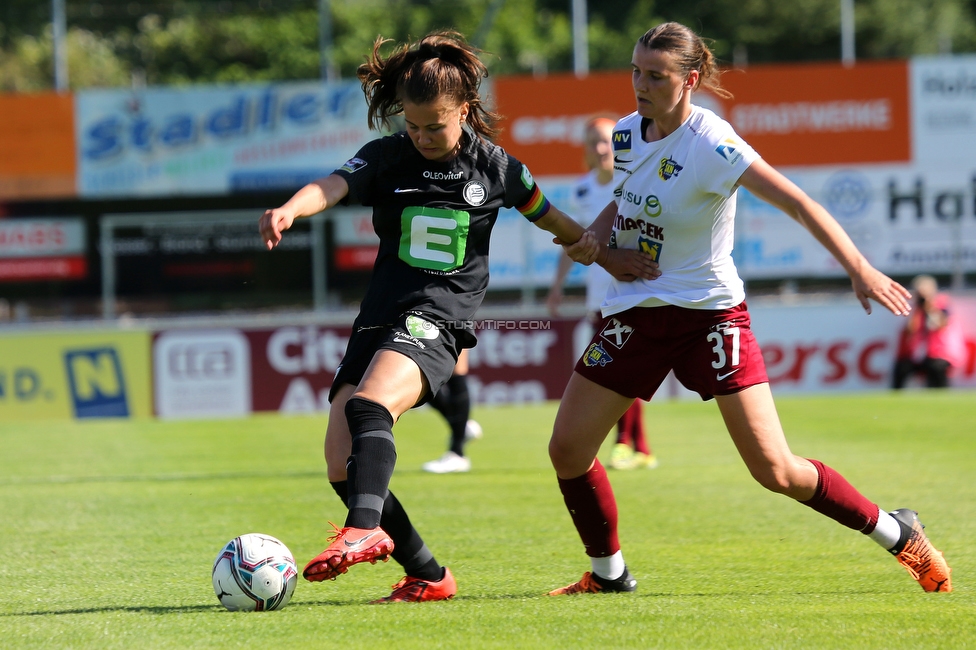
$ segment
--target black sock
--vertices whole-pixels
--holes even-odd
[[[460,375],[454,374],[448,381],[446,385],[449,389],[449,397],[451,404],[450,414],[444,414],[451,428],[451,437],[450,450],[459,455],[463,456],[466,439],[466,427],[470,414],[470,398],[467,384],[466,375]]]
[[[453,404],[451,398],[450,381],[441,386],[436,393],[432,396],[428,402],[432,408],[436,410],[446,419],[450,419],[453,409]]]
[[[410,521],[406,511],[392,492],[388,492],[383,508],[380,525],[394,542],[393,559],[403,566],[407,575],[435,582],[443,578],[443,569],[435,559]],[[331,482],[333,488],[344,504],[348,502],[347,481]]]
[[[395,496],[390,492],[384,503],[382,515],[382,526],[394,542],[395,547],[392,555],[393,559],[402,565],[407,575],[431,581],[439,581],[443,575],[443,569],[437,562],[419,534],[413,526],[404,508]]]
[[[345,413],[352,438],[352,451],[347,466],[347,488],[349,512],[344,526],[369,529],[379,526],[382,512],[388,493],[388,487],[396,463],[396,449],[392,432],[393,418],[387,409],[378,403],[363,398],[353,397],[346,402]]]
[[[338,481],[330,482],[330,484],[344,505],[348,508],[348,483],[347,479],[342,481]]]

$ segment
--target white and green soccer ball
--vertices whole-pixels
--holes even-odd
[[[235,538],[226,544],[217,556],[212,569],[212,580],[215,593],[223,606],[232,611],[267,611],[281,609],[290,601],[296,587],[298,571],[293,555],[281,541],[269,535],[250,533]]]

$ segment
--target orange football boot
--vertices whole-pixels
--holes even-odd
[[[440,581],[433,582],[410,576],[405,577],[393,586],[393,591],[391,595],[374,601],[370,604],[379,604],[397,602],[420,602],[446,600],[453,598],[457,591],[456,582],[448,567],[444,567],[444,574]]]
[[[927,592],[952,592],[950,575],[951,571],[941,552],[934,548],[923,531],[924,527],[919,520],[915,511],[905,508],[890,513],[899,523],[902,529],[901,541],[890,551],[898,561],[920,585]]]
[[[625,566],[624,572],[619,578],[612,580],[606,579],[590,572],[585,572],[579,581],[558,589],[549,592],[549,596],[570,595],[582,593],[627,592],[636,592],[637,580],[630,573]]]
[[[380,528],[366,529],[347,527],[340,529],[333,524],[334,534],[330,538],[330,545],[306,565],[303,572],[305,579],[313,582],[333,579],[347,572],[350,566],[367,561],[373,564],[380,560],[387,561],[394,548],[393,540]]]

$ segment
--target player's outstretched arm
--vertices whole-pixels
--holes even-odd
[[[272,249],[281,241],[282,232],[290,228],[296,218],[311,216],[332,207],[348,194],[348,183],[340,176],[333,174],[308,184],[299,190],[295,195],[279,208],[266,210],[259,220],[259,231],[268,249]]]
[[[871,313],[870,300],[874,300],[896,315],[907,315],[911,309],[909,301],[912,296],[907,289],[873,267],[860,252],[843,229],[827,210],[767,163],[759,158],[740,177],[739,184],[760,198],[777,207],[806,228],[837,260],[849,275],[855,294],[867,313]]]
[[[549,208],[541,217],[534,221],[535,226],[548,231],[554,235],[556,240],[560,243],[569,244],[577,243],[583,237],[585,230],[582,226],[571,217],[551,204]]]
[[[608,244],[616,211],[616,204],[611,201],[590,226],[590,231],[576,243],[571,245],[564,244],[565,251],[571,259],[586,264],[596,262],[615,278],[621,281],[633,281],[637,279],[653,280],[661,276],[659,265],[651,259],[650,255],[640,251],[629,249],[610,249]],[[594,248],[588,237],[592,237],[597,243],[598,247]],[[557,239],[555,243],[564,243]]]

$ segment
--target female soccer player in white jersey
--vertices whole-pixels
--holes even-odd
[[[696,33],[681,24],[666,23],[649,30],[635,45],[632,64],[637,111],[619,121],[613,134],[617,195],[593,224],[594,232],[608,247],[596,259],[611,268],[611,249],[636,249],[649,253],[659,266],[660,278],[614,280],[602,306],[604,318],[568,384],[555,421],[549,451],[564,498],[592,565],[579,581],[553,591],[552,595],[636,590],[636,582],[625,565],[617,535],[617,508],[610,485],[596,454],[607,433],[635,398],[649,399],[670,370],[688,388],[717,403],[731,438],[753,477],[766,489],[785,495],[869,537],[893,554],[926,591],[951,591],[950,570],[941,553],[930,544],[914,511],[905,508],[887,513],[862,495],[837,472],[820,461],[798,457],[790,451],[776,412],[760,350],[751,331],[743,286],[731,259],[736,188],[742,186],[799,222],[833,255],[850,276],[855,294],[869,315],[871,299],[898,315],[908,314],[910,292],[871,266],[827,211],[769,165],[717,115],[690,102],[699,86],[729,96],[719,85],[713,55]]]

